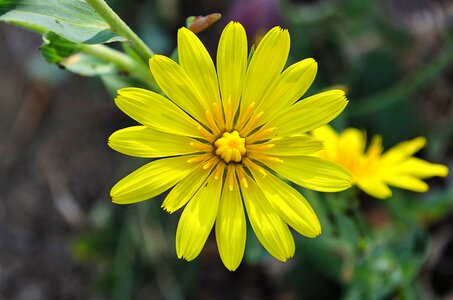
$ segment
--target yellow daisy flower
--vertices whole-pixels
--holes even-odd
[[[384,199],[390,197],[392,193],[388,185],[417,192],[424,192],[428,190],[428,185],[420,179],[436,176],[446,177],[448,173],[448,167],[438,164],[434,164],[411,156],[425,146],[427,140],[423,137],[418,137],[411,140],[402,142],[392,148],[384,153],[383,152],[381,136],[374,136],[366,152],[365,153],[366,137],[364,132],[354,128],[348,128],[338,135],[328,124],[313,131],[312,136],[325,141],[325,149],[318,153],[320,157],[342,165],[349,170],[354,178],[354,183],[362,190],[370,195],[380,199]]]
[[[127,88],[119,90],[115,102],[119,108],[142,125],[126,128],[113,133],[109,140],[110,147],[124,154],[140,157],[160,158],[145,165],[118,182],[111,190],[112,201],[119,204],[133,203],[154,197],[173,187],[161,206],[171,213],[186,205],[179,222],[176,234],[176,250],[178,257],[191,261],[199,255],[215,223],[216,240],[222,261],[228,269],[235,270],[242,260],[246,238],[246,221],[244,207],[251,225],[261,243],[270,254],[282,261],[294,255],[295,247],[289,225],[302,235],[314,237],[322,232],[316,214],[303,196],[275,174],[306,188],[329,192],[343,190],[349,187],[352,179],[347,170],[336,164],[311,156],[312,153],[322,148],[322,142],[303,134],[331,121],[343,110],[347,103],[344,92],[336,90],[323,93],[298,101],[314,80],[317,66],[313,59],[302,60],[284,70],[290,46],[289,32],[276,26],[263,38],[248,64],[246,33],[241,24],[232,21],[224,28],[218,47],[216,68],[206,49],[194,33],[185,28],[178,30],[178,44],[179,64],[165,56],[155,55],[150,60],[150,68],[157,82],[167,97],[140,88]]]

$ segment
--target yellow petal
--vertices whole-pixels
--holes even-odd
[[[241,109],[243,110],[248,107],[251,103],[260,101],[270,86],[281,72],[286,63],[290,47],[290,37],[288,31],[277,26],[272,29],[263,37],[251,59],[247,72],[241,104]]]
[[[431,177],[436,176],[444,177],[448,175],[448,169],[446,166],[439,164],[435,164],[416,158],[411,158],[394,167],[395,172],[399,173],[406,174],[421,178],[427,178]]]
[[[179,182],[170,192],[165,199],[162,204],[162,208],[170,213],[172,213],[176,211],[185,205],[193,196],[199,189],[206,179],[210,173],[211,169],[206,170],[200,167],[195,170],[188,176]]]
[[[417,192],[426,192],[429,188],[427,184],[421,180],[415,177],[408,175],[393,175],[395,176],[390,176],[385,180],[387,184],[400,188],[409,190]]]
[[[293,156],[308,155],[323,149],[323,142],[319,140],[310,137],[306,135],[301,135],[299,136],[295,136],[280,138],[273,139],[266,143],[267,144],[273,145],[271,148],[262,150],[261,153],[269,155],[288,156]]]
[[[315,212],[305,198],[293,188],[267,171],[265,176],[252,169],[252,173],[256,181],[275,210],[283,219],[287,223],[298,232],[303,235],[309,237],[317,237],[321,232],[321,226]]]
[[[230,190],[227,184],[224,185],[215,226],[216,239],[221,259],[225,266],[231,271],[236,270],[242,259],[244,254],[246,239],[246,221],[241,197],[239,187],[235,179],[233,182],[233,190]]]
[[[263,128],[277,127],[276,133],[280,136],[293,135],[302,134],[324,125],[330,122],[341,113],[348,103],[344,91],[338,90],[333,90],[314,95],[298,102],[292,106],[287,114],[281,116],[266,124]]]
[[[372,139],[365,156],[368,161],[379,160],[380,167],[384,167],[385,163],[382,159],[381,155],[383,150],[382,141],[382,136],[378,135],[374,135]],[[389,166],[393,166],[394,164],[393,162],[389,161]]]
[[[178,30],[178,52],[179,62],[181,66],[192,81],[202,98],[201,99],[207,107],[216,102],[220,103],[220,97],[216,71],[211,58],[205,47],[196,35],[190,30],[184,27]]]
[[[118,90],[118,96],[114,101],[120,109],[128,115],[142,124],[164,132],[180,135],[196,137],[202,137],[198,129],[199,124],[191,118],[184,112],[169,100],[158,94],[150,91],[138,88],[126,88]]]
[[[388,198],[392,196],[392,193],[389,187],[380,179],[364,179],[366,180],[361,180],[357,182],[358,187],[365,192],[370,195],[376,198],[380,199],[384,199]]]
[[[364,152],[366,141],[366,139],[363,131],[361,131],[355,128],[347,128],[341,133],[339,142],[339,146],[341,149],[345,149],[345,152],[349,152],[353,156],[357,157],[361,156]]]
[[[287,225],[272,207],[261,190],[252,178],[246,175],[248,183],[248,189],[241,185],[241,189],[243,197],[250,223],[259,241],[270,254],[279,260],[284,261],[293,256],[295,249],[294,241],[290,231]]]
[[[316,138],[324,142],[324,150],[320,152],[320,156],[326,159],[335,161],[338,155],[338,146],[339,138],[338,134],[334,131],[332,127],[328,125],[326,125],[316,129],[312,131],[312,135]]]
[[[288,111],[291,105],[301,98],[311,85],[316,75],[317,69],[317,64],[315,60],[311,58],[307,58],[292,65],[283,72],[273,86],[269,89],[256,109],[258,111],[264,111],[263,123],[274,118],[275,116],[280,115]]]
[[[214,180],[214,174],[212,174],[193,197],[184,210],[179,221],[176,234],[176,250],[178,258],[182,258],[188,261],[195,259],[201,251],[210,233],[215,221],[217,215],[222,187],[222,180]]]
[[[229,98],[232,103],[232,107],[234,111],[237,109],[241,96],[243,84],[245,79],[247,64],[247,39],[245,31],[241,24],[236,22],[230,22],[225,28],[221,36],[217,52],[217,70],[224,109]]]
[[[297,157],[280,157],[283,162],[266,162],[265,164],[279,174],[289,180],[299,185],[313,190],[325,192],[334,192],[343,190],[348,188],[351,186],[352,178],[349,172],[343,167],[332,162],[315,157],[305,156],[301,156]]]
[[[355,128],[346,128],[340,135],[338,142],[338,157],[339,161],[343,166],[347,166],[351,172],[357,171],[357,168],[361,167],[357,167],[364,156],[364,152],[366,141],[365,133]],[[368,154],[375,153],[372,149],[374,144],[372,143],[368,152]]]
[[[423,137],[418,137],[411,140],[402,142],[393,147],[382,155],[382,164],[392,164],[398,162],[411,156],[422,148],[426,145],[426,139]]]
[[[124,154],[139,157],[154,158],[181,155],[193,153],[199,151],[199,150],[189,145],[194,140],[183,136],[165,133],[155,130],[145,126],[134,126],[119,130],[112,134],[109,138],[108,145],[113,149]]]
[[[110,193],[114,203],[122,204],[126,204],[138,202],[154,197],[166,191],[189,174],[194,166],[186,162],[191,156],[181,156],[183,157],[166,158],[160,159],[149,163],[136,170],[115,184]]]
[[[201,95],[189,76],[180,65],[169,58],[161,55],[154,55],[149,62],[151,70],[158,84],[165,94],[177,105],[186,112],[197,120],[205,124],[208,124],[205,113],[208,108],[205,104],[206,102]]]

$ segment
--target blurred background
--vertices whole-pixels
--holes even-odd
[[[213,235],[208,241],[200,256],[193,262],[180,261],[176,258],[174,239],[179,213],[169,215],[160,209],[161,197],[126,207],[111,204],[108,192],[114,183],[144,162],[115,152],[107,147],[108,136],[116,130],[135,123],[117,109],[112,101],[117,83],[106,76],[90,78],[75,75],[45,62],[40,53],[41,36],[1,22],[0,34],[0,300],[87,299],[321,299],[453,299],[453,177],[430,179],[430,192],[418,194],[394,189],[394,197],[382,202],[360,193],[356,207],[367,233],[352,223],[341,196],[323,195],[301,190],[320,215],[324,231],[323,236],[312,241],[296,235],[296,256],[286,263],[280,263],[268,255],[249,231],[244,261],[235,273],[227,271],[221,263]],[[231,20],[240,21],[248,31],[250,46],[257,43],[265,32],[277,24],[290,30],[292,44],[289,64],[309,56],[315,58],[320,67],[310,94],[335,86],[347,89],[350,102],[346,110],[334,124],[337,129],[353,126],[367,130],[369,136],[383,134],[385,150],[403,140],[422,135],[427,137],[428,145],[417,156],[453,168],[453,0],[238,0],[234,1],[144,0],[107,2],[148,44],[156,53],[171,55],[176,45],[176,30],[185,24],[186,17],[220,12],[223,18],[199,35],[213,56],[222,28]]]

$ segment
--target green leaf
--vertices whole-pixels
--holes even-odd
[[[114,74],[118,72],[113,63],[83,53],[79,53],[81,50],[82,44],[72,42],[64,38],[53,32],[48,32],[43,37],[44,42],[40,49],[43,56],[47,62],[56,64],[69,71],[84,76],[98,76]]]
[[[47,62],[52,63],[58,64],[64,59],[80,51],[80,44],[72,42],[52,32],[49,32],[43,36],[44,43],[40,48],[42,54]]]
[[[78,53],[67,58],[61,61],[59,65],[64,68],[71,72],[84,76],[93,76],[115,74],[117,70],[114,64],[100,59],[83,53]]]
[[[88,44],[93,44],[106,43],[116,41],[126,41],[123,37],[119,36],[111,30],[108,24],[83,0],[0,0],[0,21],[4,21],[42,34],[51,31],[73,42]]]

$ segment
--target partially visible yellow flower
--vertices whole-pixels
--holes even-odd
[[[311,135],[325,142],[325,149],[316,154],[320,157],[342,165],[349,170],[354,178],[354,184],[367,193],[377,198],[382,199],[390,197],[392,193],[388,185],[417,192],[424,192],[428,190],[428,185],[420,179],[436,176],[446,177],[448,173],[448,168],[443,165],[430,163],[421,159],[413,157],[413,154],[425,146],[427,140],[423,137],[418,137],[411,140],[400,143],[389,150],[383,153],[381,136],[374,136],[369,146],[367,151],[365,151],[366,143],[366,137],[364,132],[354,128],[348,128],[338,135],[328,124],[313,131]]]
[[[343,110],[347,103],[344,92],[337,90],[327,91],[298,101],[311,85],[317,70],[317,63],[312,59],[301,60],[284,70],[290,46],[289,32],[276,26],[265,35],[248,63],[246,32],[239,23],[230,22],[223,32],[218,47],[216,68],[206,49],[196,35],[184,27],[178,31],[178,48],[179,64],[162,55],[155,55],[150,60],[151,71],[167,98],[157,93],[137,88],[120,89],[115,101],[119,108],[143,125],[126,128],[113,133],[109,140],[110,147],[124,154],[140,157],[158,158],[135,171],[117,183],[111,190],[113,202],[121,204],[139,202],[156,196],[173,187],[161,206],[171,213],[185,206],[178,225],[176,236],[176,251],[179,258],[192,260],[198,256],[215,224],[216,239],[222,261],[228,269],[235,270],[240,263],[244,253],[246,237],[246,219],[244,207],[251,225],[260,242],[270,254],[282,261],[293,256],[296,247],[288,225],[306,237],[315,237],[322,232],[317,216],[305,198],[276,174],[308,189],[331,192],[350,188],[352,178],[345,168],[310,155],[322,148],[322,142],[304,134],[331,121]]]

